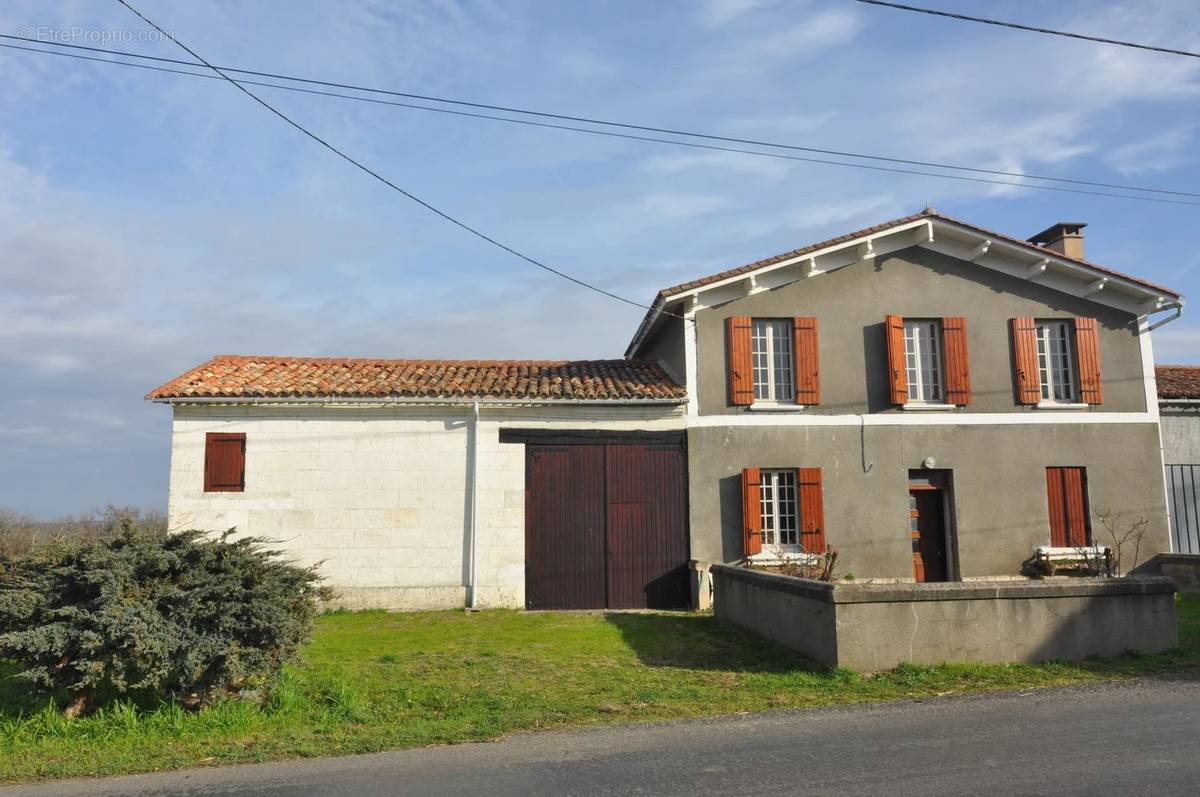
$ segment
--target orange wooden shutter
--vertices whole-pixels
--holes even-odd
[[[820,403],[819,352],[817,319],[812,317],[795,317],[794,322],[794,365],[796,390],[795,403],[802,405],[816,405]]]
[[[204,492],[240,492],[244,490],[244,472],[246,435],[242,433],[207,433],[205,441]]]
[[[1089,544],[1087,499],[1085,485],[1085,469],[1081,467],[1047,467],[1046,473],[1051,545],[1057,547],[1083,547]]]
[[[957,405],[967,405],[971,403],[971,387],[967,340],[967,331],[965,317],[947,317],[942,319],[942,329],[945,370],[946,396],[947,403]]]
[[[753,403],[754,395],[752,357],[751,319],[747,317],[728,317],[726,321],[728,344],[728,378],[729,400],[732,405],[749,405]]]
[[[1079,373],[1080,397],[1082,402],[1093,405],[1103,404],[1103,399],[1098,330],[1097,320],[1093,318],[1075,318],[1075,342]]]
[[[742,471],[742,506],[744,537],[744,552],[747,557],[761,552],[762,548],[761,483],[761,477],[759,468],[747,468]]]
[[[1042,397],[1037,349],[1036,319],[1026,317],[1010,319],[1013,343],[1013,357],[1017,399],[1020,404],[1035,405],[1039,403]]]
[[[887,315],[885,321],[891,402],[898,405],[902,405],[908,402],[908,391],[904,333],[904,320],[902,316],[896,315]]]
[[[799,505],[800,513],[801,544],[804,550],[811,553],[823,553],[826,547],[823,506],[822,468],[799,468],[798,473]]]

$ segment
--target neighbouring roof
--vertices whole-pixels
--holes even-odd
[[[1160,365],[1155,367],[1157,391],[1159,400],[1182,399],[1200,399],[1200,366],[1176,365]]]
[[[636,360],[540,361],[502,360],[430,360],[286,357],[219,355],[148,393],[147,400],[284,398],[403,399],[437,398],[586,401],[685,401],[686,389],[675,382],[657,362]]]

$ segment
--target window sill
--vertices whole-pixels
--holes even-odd
[[[815,564],[821,560],[821,555],[802,551],[798,548],[792,549],[785,548],[781,550],[764,551],[747,558],[750,562],[756,564],[771,564],[798,563]]]
[[[1036,409],[1053,410],[1085,410],[1089,409],[1090,405],[1085,403],[1063,402],[1042,401],[1035,405]]]
[[[903,411],[954,411],[958,406],[951,404],[923,403],[908,403],[899,406]]]
[[[805,410],[806,405],[783,403],[771,403],[757,402],[749,405],[749,410],[757,412],[793,412]]]

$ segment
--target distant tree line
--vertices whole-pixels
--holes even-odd
[[[40,520],[0,506],[0,557],[24,555],[38,548],[57,543],[81,543],[106,541],[116,538],[124,529],[131,528],[147,534],[165,534],[167,529],[166,514],[156,510],[145,510],[130,506],[119,507],[111,505],[55,520]]]

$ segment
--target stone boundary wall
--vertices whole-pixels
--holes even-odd
[[[1164,553],[1157,555],[1136,570],[1137,574],[1158,575],[1170,578],[1175,584],[1178,591],[1187,594],[1200,594],[1200,555],[1194,554]]]
[[[1162,576],[1140,576],[1121,579],[1083,578],[990,582],[952,582],[932,584],[837,585],[716,563],[711,568],[714,585],[714,611],[718,620],[741,626],[827,666],[842,666],[865,672],[889,669],[903,662],[934,664],[950,662],[1000,663],[1082,659],[1093,656],[1115,656],[1130,651],[1154,654],[1178,644],[1173,581]]]

